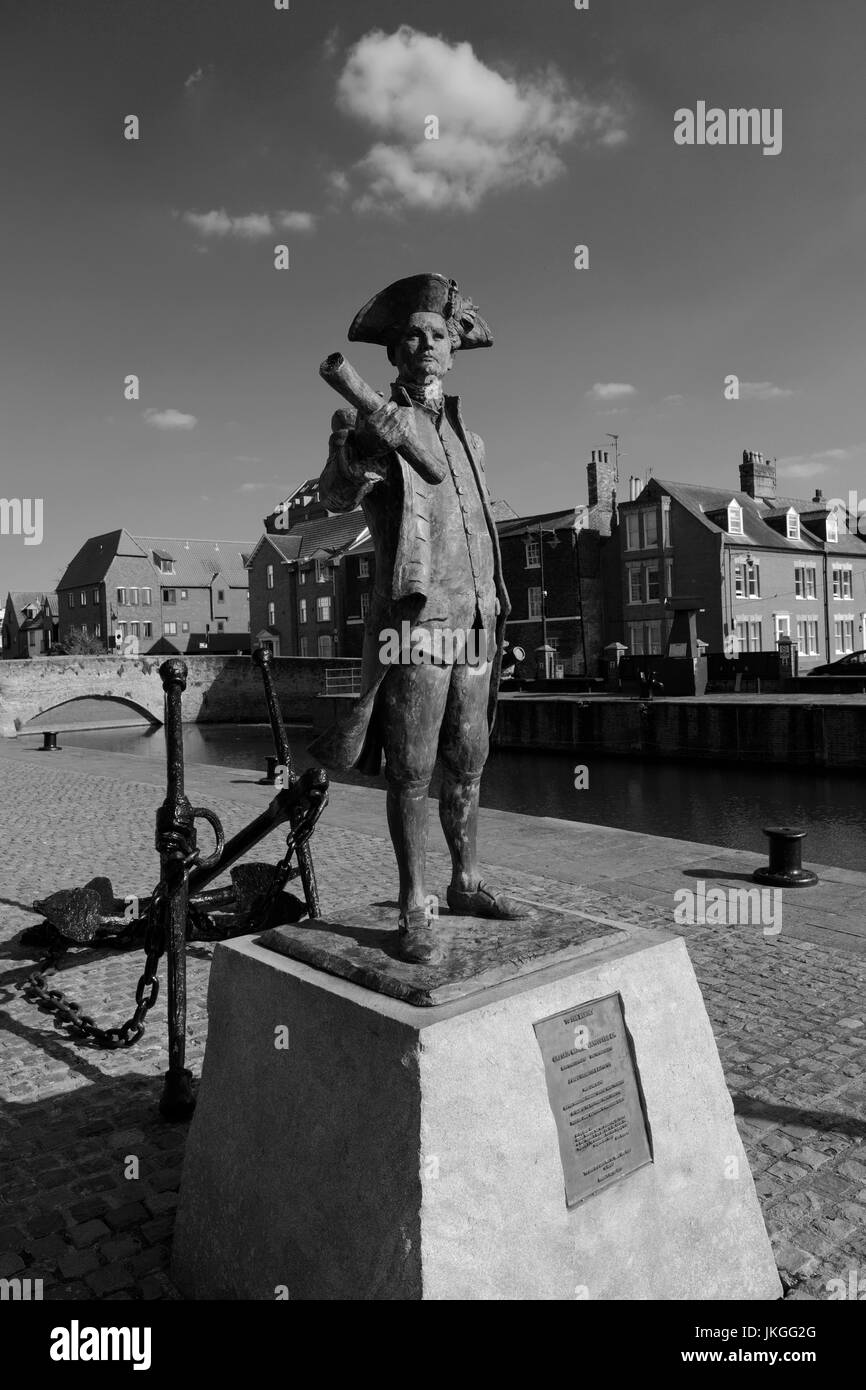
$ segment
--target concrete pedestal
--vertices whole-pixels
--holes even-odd
[[[198,1299],[386,1300],[639,1299],[774,1299],[782,1292],[706,1011],[684,943],[664,934],[625,928],[576,956],[445,1005],[422,1008],[368,990],[268,950],[249,937],[216,947],[209,992],[209,1034],[198,1103],[187,1146],[175,1236],[173,1278],[187,1297]],[[557,1134],[533,1023],[616,991],[622,999],[651,1130],[653,1162],[568,1211]]]

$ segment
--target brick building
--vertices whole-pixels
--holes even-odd
[[[32,591],[10,591],[4,606],[0,638],[3,658],[14,659],[48,654],[58,639],[58,603],[57,594]]]
[[[512,606],[506,634],[509,643],[525,648],[528,666],[541,673],[544,669],[539,650],[545,642],[555,652],[550,662],[553,673],[598,675],[609,622],[619,611],[619,582],[615,543],[611,546],[611,528],[615,523],[616,471],[608,450],[593,450],[587,470],[588,503],[563,510],[507,519],[498,523],[504,578]]]
[[[331,516],[318,498],[318,480],[307,480],[264,520],[265,532],[248,559],[251,627],[254,643],[268,644],[277,656],[361,656],[363,628],[372,587],[374,562],[367,524],[361,509]]]
[[[122,647],[129,638],[137,639],[141,653],[201,650],[212,634],[224,642],[233,636],[232,649],[249,648],[249,600],[246,565],[250,545],[238,541],[147,537],[134,537],[125,528],[88,539],[68,566],[58,585],[59,614],[61,643],[76,629],[103,642],[107,651]]]
[[[663,652],[673,619],[666,599],[693,597],[701,602],[696,631],[712,654],[776,650],[780,636],[790,636],[797,645],[801,672],[866,646],[866,545],[841,509],[829,505],[819,490],[811,500],[778,495],[775,464],[748,450],[740,467],[740,489],[730,490],[652,479],[619,509],[619,564],[624,620],[610,633],[636,653]]]

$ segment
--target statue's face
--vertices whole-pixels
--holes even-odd
[[[420,383],[433,377],[441,380],[451,367],[453,360],[453,351],[445,320],[441,315],[430,312],[418,312],[411,315],[402,333],[393,346],[391,356],[402,380]]]

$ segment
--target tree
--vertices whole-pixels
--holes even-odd
[[[105,644],[101,639],[87,633],[80,629],[72,628],[63,643],[70,655],[102,655],[106,650]]]

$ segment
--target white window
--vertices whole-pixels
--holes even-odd
[[[832,590],[834,599],[851,599],[853,595],[853,574],[851,566],[838,566],[834,565],[832,571]]]
[[[795,596],[799,599],[814,599],[816,595],[816,567],[812,565],[795,566]]]
[[[267,625],[271,627],[275,626],[275,602],[269,602],[267,606]]]
[[[658,655],[662,653],[661,621],[650,621],[648,622],[633,622],[628,624],[629,645],[632,653],[636,655]]]
[[[316,583],[323,583],[327,582],[330,576],[330,566],[329,562],[317,559],[315,562],[315,569]]]
[[[818,618],[798,617],[797,622],[797,644],[800,655],[813,656],[818,654]]]
[[[748,558],[743,558],[736,561],[734,568],[734,593],[736,598],[760,598],[760,572],[758,562]]]
[[[139,637],[140,635],[140,624],[136,621],[131,621],[128,626],[130,636]]]
[[[307,621],[307,600],[302,598],[299,602],[299,623],[304,625]]]
[[[542,617],[542,591],[540,587],[535,587],[528,590],[528,615],[529,619],[536,619]]]
[[[152,601],[152,591],[150,587],[143,587],[141,590],[141,601],[143,606],[150,606]]]
[[[670,498],[665,496],[662,500],[663,545],[666,549],[671,546],[670,518]]]
[[[365,620],[368,616],[370,604],[370,597],[369,593],[362,593],[360,597],[361,611],[361,618]]]
[[[368,578],[370,574],[370,570],[369,557],[365,556],[359,557],[359,569],[358,573],[360,578]]]
[[[83,636],[88,636],[88,628],[86,623],[82,623],[81,628],[81,632]],[[30,636],[31,640],[30,645],[35,645],[35,633],[31,632]]]
[[[72,609],[75,605],[74,593],[70,591],[68,594],[68,608]]]
[[[99,601],[99,590],[95,589],[92,593],[92,601],[94,605],[98,605]]]
[[[116,589],[117,604],[125,605],[127,601],[127,591],[125,587],[120,587]]]
[[[299,584],[303,585],[306,584],[306,571],[303,567],[299,567],[298,580]]]
[[[735,501],[731,501],[727,509],[728,515],[728,521],[727,530],[729,534],[736,535],[744,535],[742,507]]]
[[[789,539],[800,540],[800,520],[799,515],[793,507],[788,510],[786,521],[787,523],[787,536]]]
[[[174,563],[172,558],[159,558],[157,561],[157,568],[163,573],[170,574],[174,573]]]
[[[333,642],[331,637],[327,635],[321,635],[318,639],[318,654],[320,658],[330,658],[333,654]]]
[[[145,621],[142,625],[142,636],[145,638],[152,638],[152,621]]]
[[[834,543],[838,542],[838,522],[835,513],[828,515],[826,525],[826,538],[827,542]]]
[[[525,568],[536,568],[540,567],[540,540],[536,537],[526,539],[525,546]]]
[[[316,599],[317,621],[330,621],[331,617],[331,601],[330,596],[321,596]]]
[[[783,636],[790,637],[790,615],[781,613],[776,613],[773,615],[774,623],[775,644],[778,645],[779,639]]]
[[[190,628],[190,625],[188,621],[182,621],[181,626],[181,632],[189,632]]]
[[[665,559],[665,598],[673,598],[673,559]]]
[[[740,652],[758,652],[762,650],[762,621],[760,617],[741,616],[735,618],[734,626]]]
[[[639,513],[634,512],[626,513],[626,550],[633,550],[639,549],[640,545],[639,528]]]
[[[137,587],[133,587],[128,590],[128,603],[131,605],[138,606],[139,602],[139,590]]]
[[[101,639],[101,624],[97,622],[94,626],[94,636]]]
[[[835,650],[837,654],[846,654],[854,651],[854,620],[853,615],[845,615],[834,618],[834,630]]]
[[[646,584],[646,598],[648,603],[658,602],[660,597],[660,591],[659,568],[658,564],[653,564],[645,566]]]
[[[266,588],[270,590],[274,588],[274,566],[270,563],[266,568]]]
[[[643,602],[643,586],[642,567],[639,565],[628,565],[629,598],[628,600],[630,604],[638,604]]]
[[[302,635],[299,640],[299,656],[303,657],[307,657],[309,653],[308,650],[308,639],[306,635]]]
[[[658,518],[656,508],[642,512],[643,540],[643,547],[648,548],[655,547],[658,542]]]
[[[80,602],[82,606],[87,606],[87,597],[86,592],[80,592]]]
[[[163,630],[165,635],[176,635],[177,631],[177,625],[176,621],[167,621],[163,623]]]

